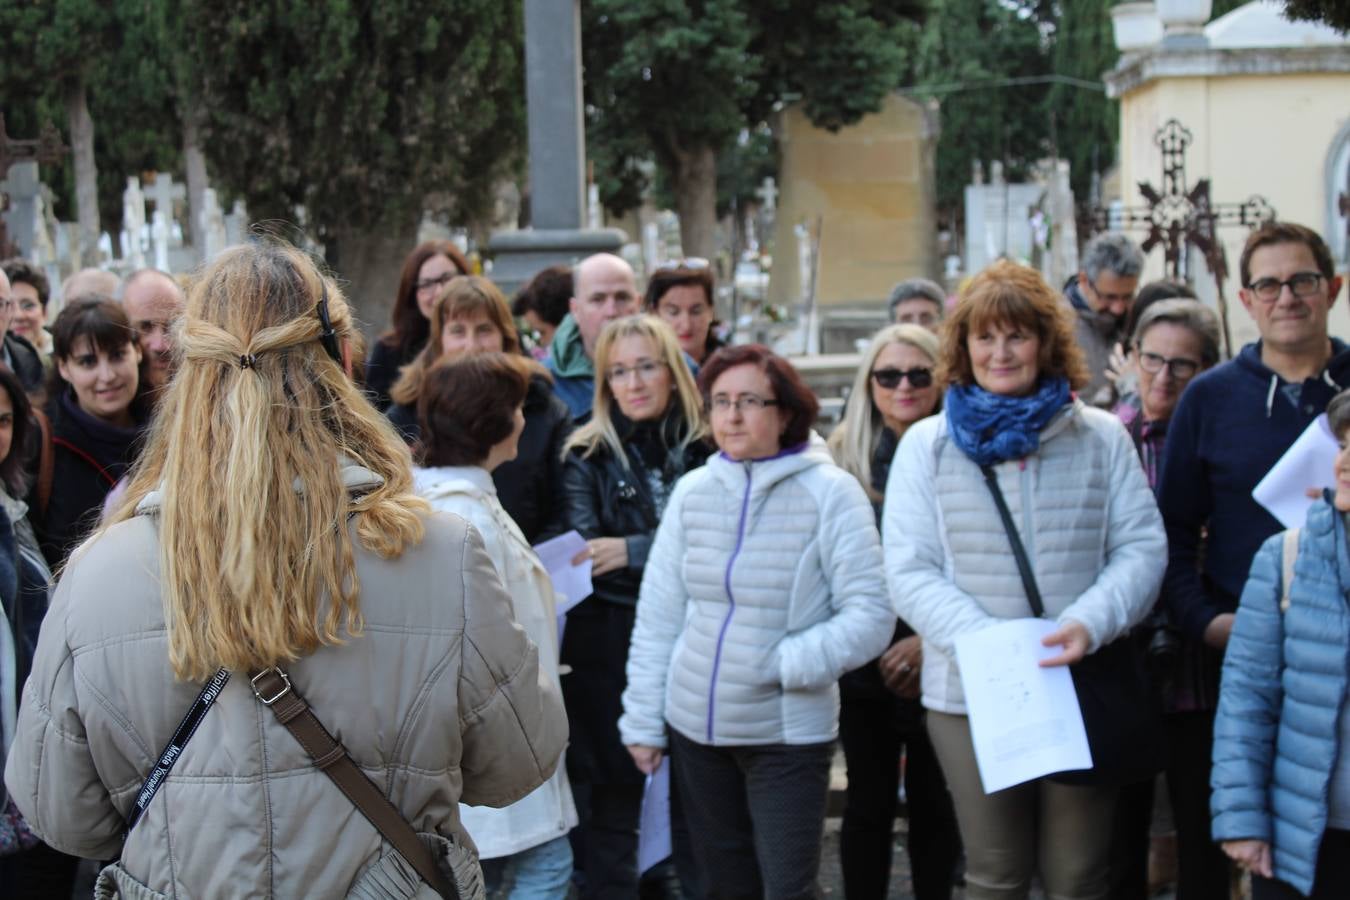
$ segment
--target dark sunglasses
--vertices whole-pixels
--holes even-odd
[[[933,374],[930,368],[915,368],[907,370],[901,370],[894,368],[886,368],[872,371],[871,376],[881,388],[892,389],[898,387],[902,379],[907,378],[912,388],[918,389],[927,388],[933,384]]]

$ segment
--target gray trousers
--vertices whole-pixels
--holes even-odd
[[[967,717],[929,711],[926,718],[929,734],[952,795],[967,859],[967,900],[1022,900],[1028,896],[1034,874],[1038,874],[1047,900],[1102,900],[1109,892],[1108,870],[1117,787],[1067,786],[1044,778],[986,795],[978,771]]]
[[[693,858],[708,900],[813,900],[818,896],[817,881],[833,744],[715,747],[696,743],[670,730],[670,755],[689,833]]]

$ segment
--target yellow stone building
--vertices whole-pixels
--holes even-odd
[[[1324,26],[1286,20],[1281,2],[1262,0],[1247,4],[1201,27],[1170,14],[1177,0],[1160,0],[1159,4],[1133,3],[1124,12],[1141,20],[1143,41],[1123,36],[1117,7],[1117,41],[1124,53],[1117,67],[1106,75],[1109,95],[1120,99],[1119,181],[1125,206],[1144,206],[1139,181],[1162,187],[1161,155],[1154,136],[1169,119],[1178,119],[1192,134],[1185,161],[1189,185],[1209,177],[1213,203],[1238,203],[1255,194],[1264,197],[1283,219],[1314,227],[1331,243],[1340,270],[1350,267],[1350,240],[1340,197],[1350,206],[1350,38]],[[1225,285],[1235,346],[1256,338],[1254,325],[1237,299],[1238,261],[1246,229],[1221,227],[1231,273]],[[1193,258],[1194,281],[1203,299],[1215,300],[1213,281],[1198,256]],[[1350,339],[1350,315],[1343,297],[1332,323],[1334,334]],[[1146,279],[1162,274],[1162,251],[1150,253]],[[1149,24],[1146,17],[1160,13],[1163,21]]]

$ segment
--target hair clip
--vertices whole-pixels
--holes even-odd
[[[316,313],[321,325],[320,342],[329,356],[340,365],[343,364],[341,351],[337,337],[329,316],[328,301],[326,282],[321,279],[321,298],[316,309]]]
[[[239,364],[241,369],[248,369],[252,368],[256,370],[257,364],[257,357],[253,354],[242,354],[239,359]]]

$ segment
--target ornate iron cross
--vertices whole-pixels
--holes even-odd
[[[1201,252],[1218,289],[1219,311],[1223,323],[1225,342],[1231,352],[1226,303],[1223,290],[1228,271],[1224,247],[1216,232],[1219,226],[1244,226],[1252,230],[1275,219],[1275,210],[1264,197],[1255,194],[1242,203],[1214,203],[1211,198],[1209,178],[1200,179],[1194,187],[1188,188],[1185,164],[1185,153],[1192,140],[1192,134],[1176,119],[1170,119],[1156,132],[1155,141],[1162,154],[1162,190],[1147,182],[1139,182],[1138,187],[1146,202],[1146,206],[1127,206],[1114,210],[1098,206],[1089,211],[1087,232],[1092,233],[1116,229],[1143,232],[1142,250],[1147,254],[1159,245],[1163,247],[1168,278],[1193,281],[1185,251],[1191,245]]]

